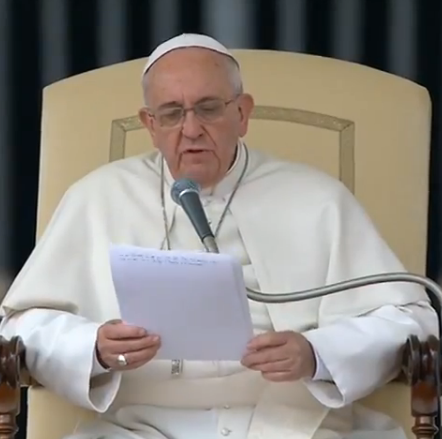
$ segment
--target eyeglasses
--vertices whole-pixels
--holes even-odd
[[[196,117],[203,123],[213,123],[219,120],[224,116],[227,106],[236,100],[236,97],[227,101],[220,99],[213,99],[205,100],[189,108],[185,108],[181,106],[176,106],[158,109],[157,111],[149,113],[158,121],[161,127],[173,128],[179,126],[183,121],[188,111],[193,111]]]

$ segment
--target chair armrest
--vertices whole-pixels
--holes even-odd
[[[30,376],[25,367],[25,347],[20,337],[14,337],[8,340],[0,336],[0,439],[14,439],[18,431],[17,421],[17,417],[20,413],[20,391],[22,386],[38,385]]]
[[[411,387],[411,415],[415,421],[412,431],[416,439],[434,439],[438,431],[436,424],[436,419],[439,413],[440,381],[441,372],[440,363],[440,344],[438,339],[433,336],[423,343],[415,336],[411,336],[404,347],[403,352],[402,372],[398,379]],[[19,337],[13,337],[10,341],[0,336],[0,439],[14,439],[18,431],[16,419],[20,411],[20,390],[22,386],[35,386],[39,384],[31,378],[25,366],[25,348],[22,341]]]
[[[417,439],[434,439],[439,430],[436,424],[436,420],[439,415],[441,390],[440,384],[441,374],[442,376],[440,358],[441,353],[440,342],[435,336],[431,336],[424,342],[419,340],[417,336],[410,336],[407,341],[404,350],[402,364],[402,370],[403,374],[400,378],[405,380],[406,384],[411,387],[411,415],[414,419],[414,424],[412,431]]]

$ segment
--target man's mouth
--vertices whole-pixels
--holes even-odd
[[[206,151],[207,150],[201,149],[190,149],[185,151],[186,153],[195,154],[202,153]]]

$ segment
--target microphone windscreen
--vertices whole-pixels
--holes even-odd
[[[200,189],[199,184],[192,180],[187,178],[181,178],[183,179],[176,180],[173,184],[171,188],[171,197],[173,201],[179,205],[181,205],[180,195],[185,191],[190,191],[195,192],[199,195]]]

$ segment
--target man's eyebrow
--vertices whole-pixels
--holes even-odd
[[[217,101],[223,98],[220,98],[220,96],[213,96],[209,95],[202,98],[197,101],[196,104],[203,103],[209,101],[217,100]]]
[[[182,103],[181,103],[177,101],[171,101],[160,105],[158,108],[159,109],[165,109],[169,108],[182,107]]]
[[[175,101],[171,101],[162,104],[157,108],[160,109],[165,109],[172,108],[181,107],[183,106],[181,102]],[[199,99],[194,105],[207,102],[210,101],[222,99],[218,96],[213,95],[209,95]]]

